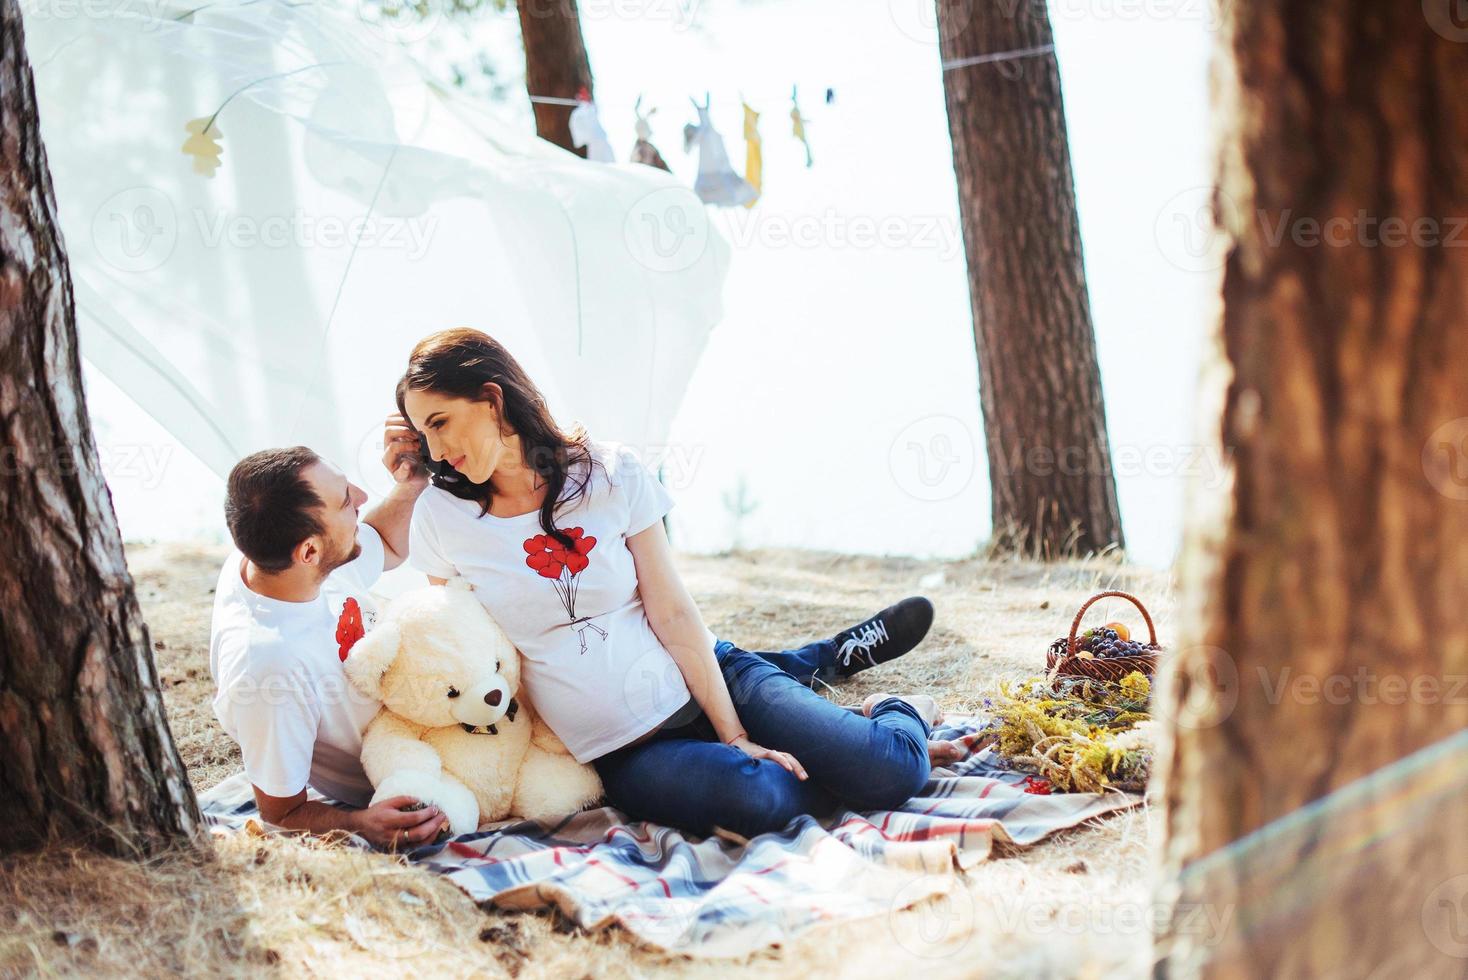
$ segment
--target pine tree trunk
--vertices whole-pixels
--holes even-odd
[[[1111,463],[1057,61],[1051,51],[1017,59],[945,68],[944,80],[968,267],[982,409],[990,468],[995,545],[1055,557],[1070,551],[1085,553],[1124,543]],[[944,66],[967,57],[1048,46],[1053,38],[1044,0],[936,0]]]
[[[69,269],[56,224],[56,213],[17,0],[0,0],[0,311],[0,429],[5,439],[0,471],[0,829],[0,852],[35,849],[54,841],[87,844],[113,854],[148,854],[174,843],[200,839],[201,817],[166,722],[147,632],[137,604],[84,403]]]
[[[593,81],[588,56],[582,35],[576,0],[518,0],[518,11],[526,60],[526,86],[529,95],[574,99],[582,87],[590,94],[593,90]],[[573,146],[569,126],[570,107],[532,102],[538,136],[584,157],[587,150]]]
[[[1165,901],[1232,914],[1232,926],[1211,938],[1177,916],[1161,937],[1158,974],[1172,976],[1463,976],[1468,956],[1468,846],[1461,831],[1468,797],[1459,756],[1392,764],[1468,726],[1468,295],[1468,26],[1448,19],[1449,4],[1384,3],[1379,0],[1236,0],[1226,5],[1214,76],[1221,139],[1217,200],[1225,256],[1220,364],[1215,367],[1220,443],[1232,449],[1233,483],[1203,501],[1216,520],[1190,529],[1182,571],[1190,622],[1158,697],[1163,713],[1176,719],[1175,738],[1159,760],[1167,808]],[[1353,787],[1302,813],[1299,808],[1349,784]],[[1268,824],[1269,834],[1220,850]]]

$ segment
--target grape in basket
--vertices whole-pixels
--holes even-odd
[[[1093,658],[1106,659],[1156,653],[1162,648],[1158,645],[1130,639],[1123,624],[1113,623],[1105,626],[1088,629],[1077,638],[1077,652],[1088,654]],[[1051,647],[1057,655],[1065,653],[1066,638],[1059,638]]]

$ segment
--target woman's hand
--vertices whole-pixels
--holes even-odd
[[[768,749],[749,740],[747,736],[742,735],[727,743],[744,752],[752,758],[759,759],[769,759],[796,775],[798,779],[803,780],[807,779],[808,775],[802,765],[789,753]]]
[[[386,419],[383,438],[384,452],[382,462],[399,485],[406,485],[413,489],[420,490],[427,486],[429,479],[427,461],[420,457],[419,438],[401,414],[393,414]]]

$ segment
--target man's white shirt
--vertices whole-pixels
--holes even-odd
[[[385,551],[379,533],[364,523],[358,533],[361,555],[328,575],[317,598],[309,602],[288,602],[262,596],[250,590],[243,580],[244,555],[235,550],[225,562],[217,582],[211,629],[210,666],[216,689],[214,711],[225,731],[239,744],[247,778],[265,794],[291,798],[309,785],[330,798],[365,807],[374,791],[360,764],[361,734],[381,704],[353,689],[341,666],[347,649],[375,622],[376,608],[368,591],[384,570]]]

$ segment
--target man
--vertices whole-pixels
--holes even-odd
[[[211,631],[210,663],[217,690],[213,708],[226,732],[237,740],[262,818],[283,828],[318,833],[339,829],[355,832],[375,845],[393,847],[430,841],[447,821],[434,807],[404,810],[420,802],[401,796],[368,806],[373,790],[360,764],[361,732],[380,707],[347,684],[341,665],[351,645],[370,626],[376,611],[368,590],[383,572],[399,566],[406,558],[409,522],[415,501],[429,481],[418,461],[417,439],[399,416],[387,419],[383,462],[394,476],[394,489],[364,517],[359,512],[367,496],[337,468],[305,447],[262,451],[239,461],[228,478],[225,518],[237,549],[225,562],[217,584]],[[347,810],[306,799],[308,784],[327,796],[364,809]]]

